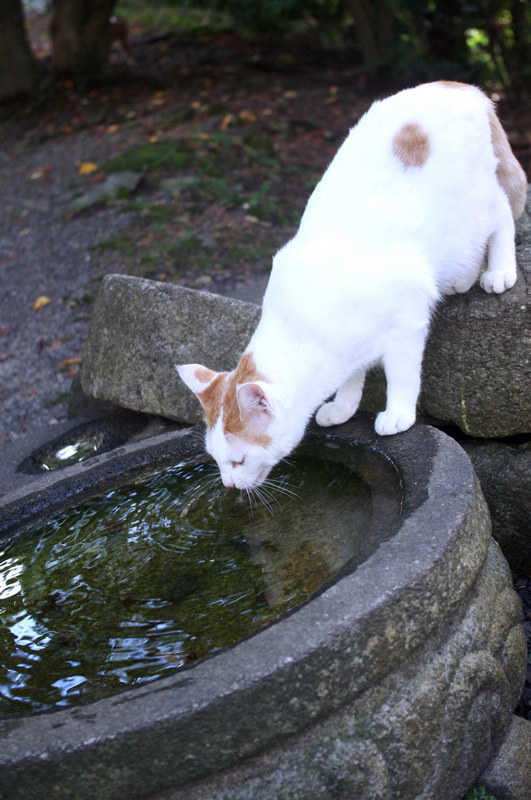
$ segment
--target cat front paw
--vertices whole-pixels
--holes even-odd
[[[415,412],[386,410],[379,413],[376,418],[375,423],[375,429],[378,434],[383,436],[396,434],[404,431],[408,429],[414,424],[416,416]]]
[[[502,293],[513,286],[515,284],[517,276],[515,270],[504,270],[494,271],[488,270],[480,276],[480,286],[488,293]]]
[[[346,407],[345,405],[334,401],[330,401],[323,404],[318,410],[315,417],[317,424],[323,427],[341,424],[347,421],[352,415],[351,409]]]

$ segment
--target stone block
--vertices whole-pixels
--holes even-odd
[[[198,402],[181,381],[175,369],[177,363],[202,363],[218,369],[233,369],[259,319],[260,311],[258,306],[233,299],[163,283],[121,275],[107,275],[104,280],[95,305],[81,371],[81,386],[88,396],[132,409],[187,422],[201,421],[201,412]]]
[[[531,573],[531,540],[530,531],[531,509],[531,443],[482,441],[475,439],[461,442],[471,460],[482,487],[491,515],[493,535],[500,545],[513,570],[517,572]]]

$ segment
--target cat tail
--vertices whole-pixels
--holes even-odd
[[[496,173],[499,182],[508,198],[514,219],[518,219],[522,214],[526,205],[527,191],[527,179],[526,174],[513,153],[506,134],[497,116],[493,105],[489,107],[489,123],[494,154],[498,161]]]

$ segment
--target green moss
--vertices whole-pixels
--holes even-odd
[[[110,237],[106,240],[95,245],[91,249],[96,252],[116,251],[130,256],[134,255],[135,251],[135,245],[125,233],[121,233]]]
[[[132,149],[102,164],[101,168],[103,172],[108,173],[124,171],[141,172],[149,172],[161,170],[177,170],[191,165],[194,160],[193,151],[184,141],[160,141],[153,143],[149,143]]]
[[[496,800],[496,797],[492,795],[486,791],[485,787],[481,786],[477,786],[470,789],[467,794],[465,800]]]
[[[158,2],[154,4],[147,4],[142,0],[119,0],[115,10],[116,14],[123,17],[130,23],[141,27],[145,30],[154,30],[158,33],[165,30],[173,32],[178,31],[185,31],[188,35],[197,34],[202,36],[226,31],[231,29],[233,22],[230,16],[222,10],[215,8],[194,7],[185,3],[175,4],[171,2]]]

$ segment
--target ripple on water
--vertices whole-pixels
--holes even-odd
[[[302,457],[276,469],[277,492],[267,491],[265,505],[222,487],[212,465],[199,461],[183,462],[173,468],[100,496],[42,523],[0,551],[0,713],[35,712],[87,702],[153,680],[224,649],[253,634],[309,599],[343,567],[365,559],[372,498],[369,487],[342,464]]]

